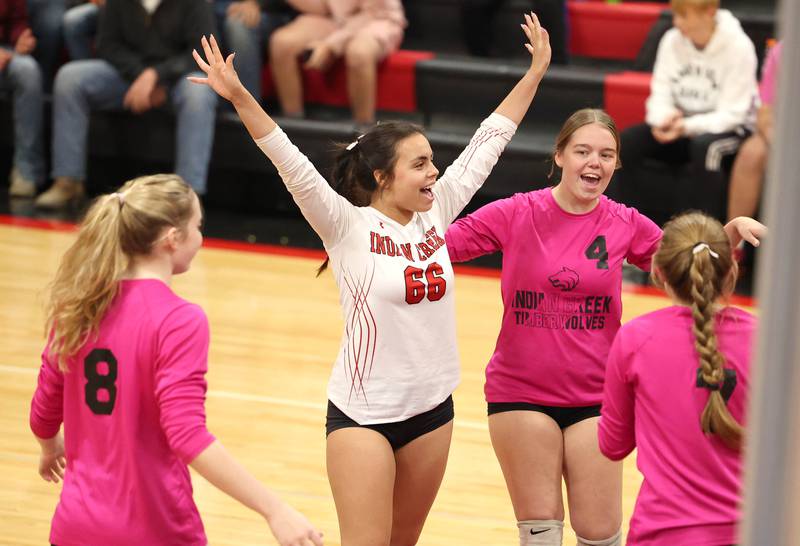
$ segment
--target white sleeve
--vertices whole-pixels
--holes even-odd
[[[676,41],[678,37],[675,33],[680,33],[675,29],[670,29],[662,38],[659,44],[651,82],[651,91],[646,103],[646,123],[652,127],[659,127],[670,117],[679,110],[675,104],[672,93],[672,85],[670,79],[670,75],[677,65],[675,54]]]
[[[440,211],[442,223],[445,228],[451,223],[466,205],[488,177],[503,151],[517,129],[517,125],[506,117],[494,112],[483,122],[473,136],[469,144],[452,165],[447,168],[434,187],[434,192]]]
[[[694,136],[705,133],[722,133],[734,130],[738,127],[752,121],[752,115],[755,111],[756,99],[758,91],[757,76],[757,58],[753,44],[747,39],[735,44],[730,44],[731,51],[728,57],[726,69],[722,77],[718,102],[716,108],[712,111],[687,117],[684,121],[684,132],[686,136]]]
[[[307,158],[289,139],[282,129],[277,127],[265,136],[254,141],[275,166],[284,183],[306,219],[322,240],[326,248],[330,249],[344,238],[357,216],[356,207],[335,191]]]

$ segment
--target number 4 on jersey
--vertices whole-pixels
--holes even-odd
[[[607,248],[606,243],[606,239],[604,235],[598,235],[585,251],[585,256],[591,260],[597,260],[596,269],[609,269]]]

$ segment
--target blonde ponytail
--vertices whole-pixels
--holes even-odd
[[[172,226],[183,229],[190,217],[194,198],[192,189],[178,175],[165,174],[142,177],[129,181],[116,193],[99,197],[89,209],[79,228],[77,238],[63,256],[54,279],[50,285],[45,327],[50,338],[48,347],[49,355],[57,359],[59,368],[64,372],[68,371],[68,359],[73,356],[95,335],[104,316],[118,292],[119,282],[127,268],[131,257],[148,254],[163,229]]]

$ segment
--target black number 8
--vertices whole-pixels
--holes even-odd
[[[97,348],[91,351],[84,361],[84,373],[87,380],[85,387],[85,401],[93,413],[100,415],[110,415],[114,408],[117,392],[116,384],[118,364],[116,358],[110,350]],[[108,366],[108,372],[105,376],[98,373],[97,365],[104,361]],[[108,401],[102,401],[98,400],[98,392],[102,389],[108,391]]]

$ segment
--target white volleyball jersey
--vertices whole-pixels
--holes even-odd
[[[408,224],[402,225],[371,207],[356,207],[335,191],[279,127],[257,141],[258,145],[274,164],[306,219],[323,240],[339,290],[344,322],[341,344],[328,386],[328,398],[345,414],[360,424],[373,424],[401,421],[436,407],[452,393],[459,382],[460,374],[456,338],[453,271],[444,239],[446,229],[484,182],[517,128],[513,121],[493,113],[480,126],[467,147],[433,187],[434,201],[431,211],[415,213]]]

